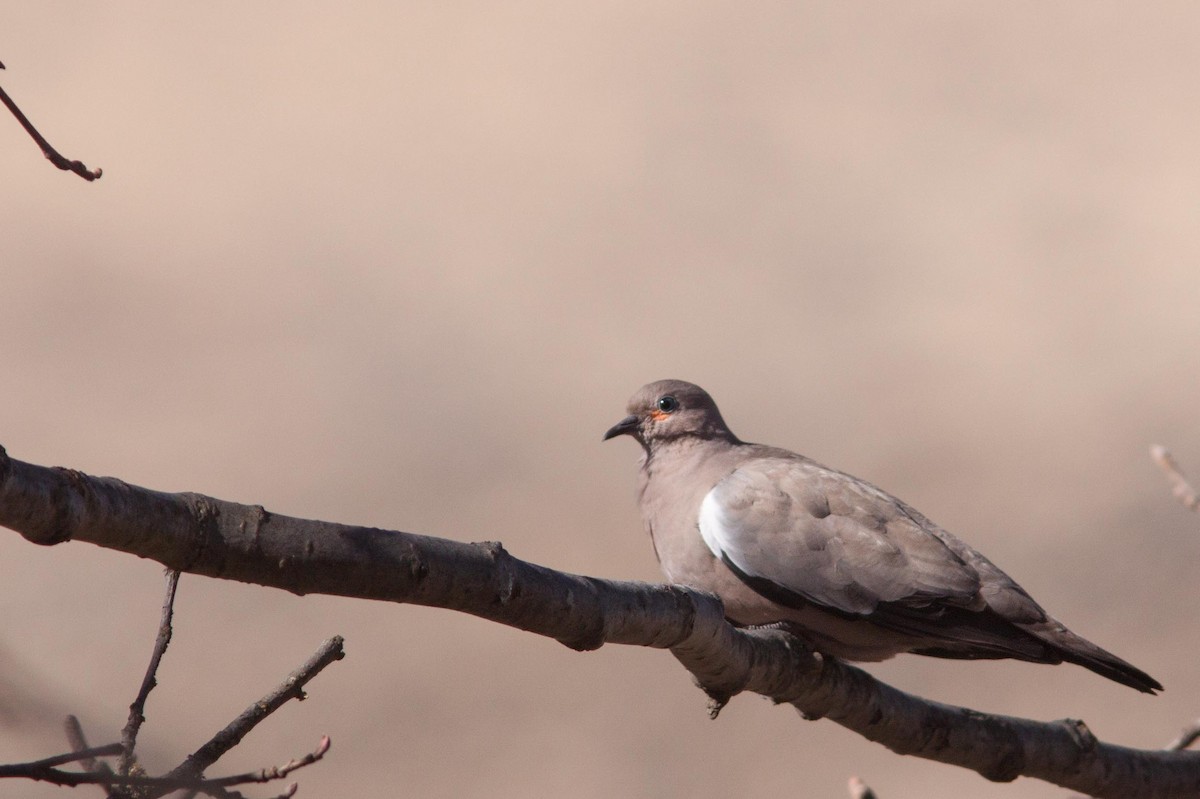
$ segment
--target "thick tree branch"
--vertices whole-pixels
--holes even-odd
[[[559,572],[513,558],[497,543],[470,544],[400,532],[292,518],[197,494],[168,494],[140,488],[112,478],[93,478],[73,470],[42,467],[10,459],[0,448],[0,523],[43,545],[79,540],[153,559],[173,569],[279,588],[299,594],[320,593],[450,608],[557,639],[575,649],[593,649],[607,642],[669,648],[719,705],[740,691],[753,691],[796,706],[807,718],[826,717],[895,751],[966,767],[996,781],[1030,776],[1098,797],[1178,797],[1200,795],[1200,753],[1133,750],[1097,741],[1081,721],[1044,723],[992,715],[920,699],[878,682],[863,671],[809,651],[794,638],[780,631],[735,629],[726,622],[718,599],[685,587],[602,580]]]

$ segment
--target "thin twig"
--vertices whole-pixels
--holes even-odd
[[[1153,445],[1150,450],[1152,459],[1156,462],[1166,475],[1174,497],[1187,508],[1194,511],[1200,510],[1200,496],[1190,483],[1167,448],[1161,445]],[[1181,751],[1186,749],[1200,737],[1200,718],[1186,728],[1164,748],[1173,751]]]
[[[86,165],[79,161],[68,159],[59,153],[38,131],[6,92],[0,86],[0,100],[10,111],[42,150],[44,156],[60,169],[73,172],[89,182],[100,178],[103,173],[102,169],[89,170]],[[0,63],[0,70],[5,67]]]
[[[132,775],[103,774],[92,772],[81,773],[58,770],[56,766],[90,757],[119,755],[123,744],[117,743],[21,764],[0,765],[0,778],[22,777],[67,786],[94,784],[109,786],[149,788],[163,793],[174,790],[187,789],[214,796],[241,796],[228,790],[229,786],[264,783],[284,778],[292,772],[321,760],[330,748],[329,736],[323,736],[317,748],[300,759],[294,759],[285,764],[256,771],[210,779],[167,775],[163,777]],[[293,784],[282,795],[289,796],[296,790]]]
[[[74,752],[83,753],[92,749],[87,740],[77,716],[68,715],[64,721],[64,729],[69,744]],[[110,766],[106,763],[99,761],[93,756],[79,758],[78,761],[83,768],[89,771],[112,773]]]
[[[1166,475],[1171,486],[1172,494],[1187,508],[1194,511],[1200,511],[1200,497],[1179,468],[1171,453],[1163,445],[1153,445],[1151,449],[1151,456]]]
[[[263,783],[281,779],[292,772],[321,760],[329,750],[332,742],[327,735],[322,737],[316,749],[312,752],[299,759],[293,759],[282,765],[225,777],[206,779],[202,783],[207,787],[224,787],[252,783]]]
[[[120,774],[128,775],[134,762],[134,749],[139,729],[145,720],[144,709],[149,694],[157,684],[156,673],[161,660],[170,642],[172,635],[173,606],[180,573],[176,570],[168,569],[165,574],[166,578],[166,586],[158,632],[150,660],[137,696],[131,705],[127,723],[122,732],[122,742],[124,749],[118,768]]]
[[[57,766],[64,764],[120,754],[121,750],[121,743],[114,743],[61,754],[35,761],[24,763],[0,765],[0,777],[26,776],[30,773],[52,769]]]
[[[298,788],[298,783],[291,783],[285,791],[271,799],[289,799],[294,796]]]
[[[77,716],[69,715],[64,719],[64,727],[67,740],[73,751],[82,752],[91,748]],[[115,773],[111,766],[106,762],[92,757],[85,757],[78,761],[81,767],[87,772],[112,777]],[[110,789],[105,791],[109,799],[115,799],[123,794],[119,791]]]
[[[168,777],[194,780],[230,749],[235,746],[257,725],[291,699],[301,700],[306,698],[302,687],[331,663],[344,657],[342,636],[334,636],[324,642],[309,660],[290,674],[286,680],[264,697],[250,706],[233,721],[166,775]]]
[[[1200,739],[1200,719],[1198,719],[1190,725],[1183,729],[1179,735],[1163,748],[1174,751],[1180,751],[1188,749],[1197,739]]]
[[[877,799],[876,793],[857,776],[852,776],[848,782],[848,788],[851,799]]]

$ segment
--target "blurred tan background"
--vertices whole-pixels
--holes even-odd
[[[564,570],[616,578],[658,578],[633,502],[635,444],[599,441],[642,382],[680,376],[708,387],[741,437],[788,446],[883,485],[985,551],[1070,626],[1154,674],[1168,691],[1152,699],[1073,667],[959,663],[907,657],[869,669],[894,685],[939,700],[1036,719],[1083,718],[1101,738],[1133,746],[1160,746],[1197,713],[1199,519],[1174,503],[1146,448],[1161,441],[1200,476],[1197,348],[1200,179],[1200,7],[1178,4],[853,5],[705,3],[113,3],[7,4],[0,36],[3,84],[63,154],[106,170],[95,185],[51,168],[13,119],[0,114],[0,441],[15,458],[103,473],[162,490],[195,490],[291,514],[506,544],[515,555]],[[298,775],[303,796],[841,797],[855,773],[888,798],[1059,797],[1065,792],[1027,780],[996,786],[968,772],[904,757],[755,697],[738,698],[714,724],[686,673],[666,653],[610,646],[592,654],[446,611],[310,597],[184,576],[175,632],[142,735],[151,768],[169,768],[300,663],[328,634],[345,634],[349,653],[212,772],[282,763],[332,735],[332,755]],[[0,530],[0,761],[31,759],[62,750],[61,714],[79,713],[96,743],[116,738],[150,652],[163,584],[158,565],[76,543],[42,550]],[[3,796],[62,796],[56,789],[4,784]]]

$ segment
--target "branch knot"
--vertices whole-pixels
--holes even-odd
[[[222,541],[219,528],[220,509],[211,498],[201,494],[188,492],[179,495],[195,522],[191,527],[191,540],[186,548],[185,561],[176,567],[181,571],[193,571],[201,564],[207,561],[219,561],[219,557],[212,552],[218,548],[211,545],[215,543],[220,545]],[[221,573],[222,563],[214,562],[211,569],[206,569],[206,573]]]

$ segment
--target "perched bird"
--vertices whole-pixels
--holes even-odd
[[[809,642],[819,652],[850,661],[881,661],[903,652],[958,659],[1015,659],[1039,663],[1073,662],[1117,682],[1151,694],[1163,687],[1146,673],[1075,634],[1045,612],[1023,588],[981,554],[897,498],[864,481],[784,449],[743,442],[731,432],[710,395],[697,386],[677,379],[647,384],[630,399],[627,416],[606,432],[603,440],[629,434],[643,446],[638,491],[641,512],[663,572],[669,580],[714,593],[723,600],[726,616],[739,626],[781,625]]]

